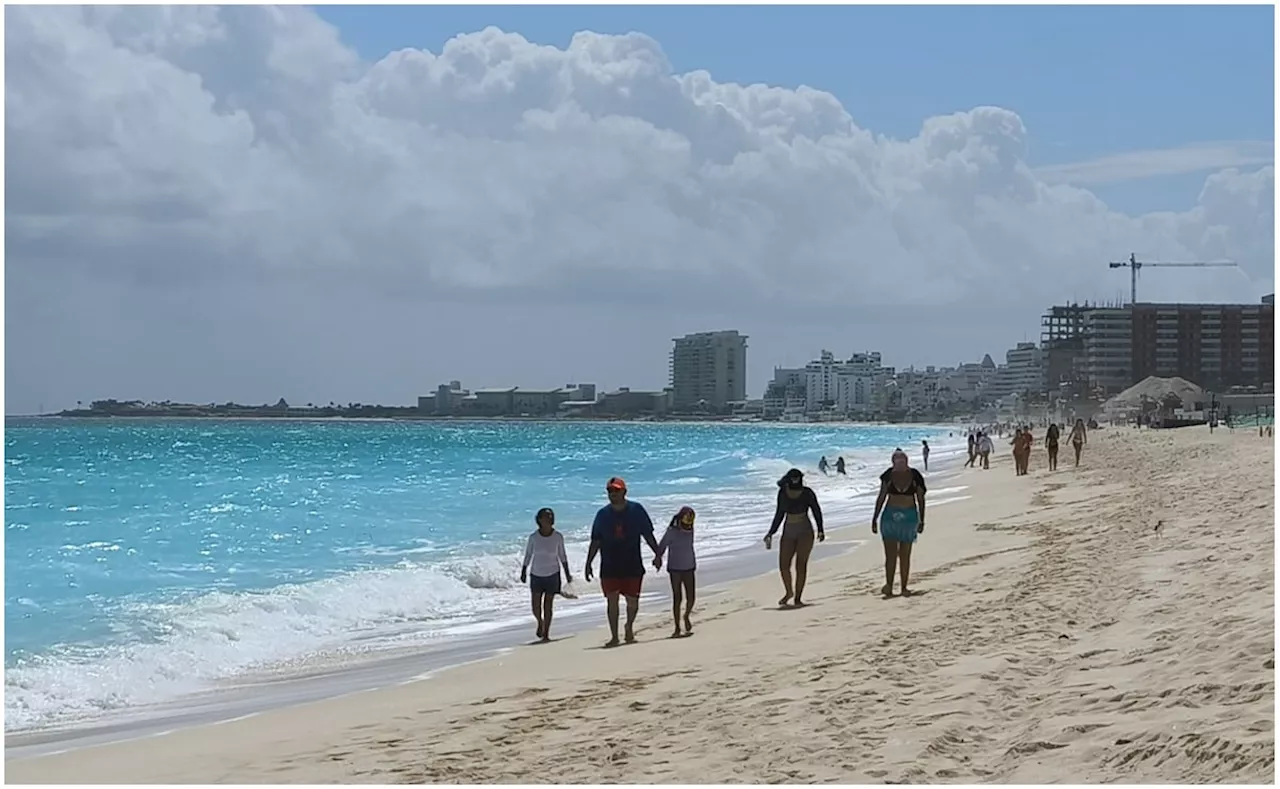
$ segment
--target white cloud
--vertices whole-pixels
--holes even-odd
[[[1241,262],[1241,276],[1192,271],[1146,279],[1146,296],[1254,299],[1273,279],[1273,167],[1210,176],[1197,204],[1183,212],[1130,217],[1112,211],[1086,190],[1056,182],[1026,164],[1028,132],[1015,112],[990,106],[928,120],[912,140],[887,139],[857,126],[835,97],[821,91],[720,83],[705,72],[674,74],[658,43],[643,35],[578,34],[565,51],[493,29],[458,36],[438,54],[410,49],[362,63],[332,28],[302,7],[42,7],[6,8],[7,264],[11,280],[125,283],[142,294],[128,310],[135,321],[158,286],[184,295],[199,313],[205,288],[250,287],[266,305],[272,292],[311,288],[335,311],[347,293],[369,303],[514,303],[686,305],[685,314],[713,308],[727,326],[807,320],[815,313],[842,320],[928,304],[935,319],[970,320],[974,303],[1015,302],[1018,322],[1063,297],[1118,294],[1125,283],[1104,264],[1131,251],[1168,260],[1226,257]],[[12,311],[41,305],[10,302],[10,342],[61,355],[41,339],[41,320],[15,321]],[[995,349],[945,347],[953,359]],[[248,356],[264,341],[233,338]],[[479,342],[469,332],[450,337],[456,343]],[[372,331],[355,319],[349,332]]]
[[[1194,144],[1175,148],[1127,152],[1079,162],[1043,166],[1036,169],[1037,176],[1048,183],[1068,183],[1080,185],[1096,185],[1136,180],[1162,176],[1189,174],[1221,169],[1246,167],[1272,164],[1274,160],[1274,143],[1267,141],[1226,141]]]

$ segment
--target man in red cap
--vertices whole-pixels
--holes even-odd
[[[639,601],[645,569],[640,547],[642,538],[657,556],[659,550],[651,519],[642,505],[628,500],[626,483],[618,476],[609,480],[606,486],[609,504],[598,511],[593,524],[591,540],[586,561],[585,577],[589,582],[593,577],[592,565],[598,552],[600,556],[600,583],[607,600],[607,612],[611,639],[605,646],[612,647],[619,645],[619,596],[626,597],[627,611],[625,639],[628,644],[634,642],[634,623],[638,613]]]

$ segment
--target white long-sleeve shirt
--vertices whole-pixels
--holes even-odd
[[[562,565],[567,566],[567,557],[563,537],[559,531],[553,531],[548,535],[544,535],[539,531],[535,530],[528,539],[524,559],[524,566],[533,576],[546,577],[556,575]]]

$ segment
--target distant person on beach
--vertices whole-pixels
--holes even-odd
[[[600,584],[607,601],[607,615],[611,638],[605,647],[616,647],[619,643],[619,597],[625,597],[627,612],[624,635],[627,643],[635,642],[634,630],[645,569],[640,547],[643,538],[656,556],[659,551],[651,519],[643,506],[627,499],[627,485],[620,477],[612,477],[606,485],[609,504],[599,510],[594,520],[584,575],[588,582],[593,578],[592,565],[598,552],[600,556]]]
[[[1074,452],[1075,466],[1079,466],[1083,447],[1087,442],[1087,432],[1084,421],[1078,418],[1071,431],[1070,438]]]
[[[880,589],[883,596],[892,597],[895,568],[899,571],[902,597],[913,594],[909,588],[910,560],[913,545],[925,527],[925,497],[927,489],[924,478],[918,470],[910,467],[907,454],[898,448],[893,454],[891,467],[880,475],[881,487],[876,503],[871,526],[873,535],[880,533],[884,547],[886,584]]]
[[[779,606],[785,607],[793,602],[796,607],[804,606],[803,593],[806,585],[808,564],[815,541],[815,523],[817,542],[825,541],[823,516],[815,493],[804,484],[803,472],[793,468],[779,480],[776,511],[770,528],[764,539],[765,549],[771,549],[773,536],[785,519],[779,546],[779,570],[784,588],[784,595],[779,601]],[[792,563],[795,569],[793,586]]]
[[[530,584],[532,609],[537,625],[537,637],[544,642],[550,641],[550,631],[555,597],[563,593],[560,570],[563,566],[566,581],[572,583],[562,534],[554,530],[555,515],[551,508],[542,508],[536,513],[535,522],[538,528],[528,537],[520,578],[521,582]]]
[[[1048,459],[1048,467],[1049,471],[1056,471],[1058,463],[1058,459],[1060,428],[1056,423],[1052,423],[1048,426],[1045,438],[1045,443]]]
[[[1015,465],[1015,475],[1020,476],[1024,474],[1024,465],[1025,453],[1029,451],[1027,447],[1026,438],[1026,434],[1022,428],[1017,428],[1012,441],[1012,453]]]
[[[978,454],[978,439],[973,432],[969,432],[967,440],[968,458],[963,467],[974,467]]]
[[[661,570],[665,553],[672,595],[672,613],[674,625],[673,637],[678,638],[692,634],[691,613],[695,602],[696,586],[695,582],[696,558],[694,547],[694,526],[696,515],[692,508],[684,506],[671,520],[666,531],[658,544],[658,550],[653,562],[655,569]],[[681,614],[682,601],[684,605],[682,620]],[[684,626],[683,634],[681,628],[682,621]]]
[[[928,472],[928,463],[930,451],[930,447],[926,439],[921,441],[922,447],[922,458],[924,470]]]
[[[837,458],[836,465],[836,471],[837,475],[846,475],[846,466],[844,458],[841,456]]]
[[[824,455],[820,460],[818,466],[820,472],[825,475],[829,475],[829,464],[826,457]]]
[[[977,453],[981,460],[983,469],[989,469],[990,455],[994,449],[994,445],[989,435],[985,433],[979,433],[977,443]]]

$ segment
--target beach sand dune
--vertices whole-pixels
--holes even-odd
[[[934,507],[916,553],[915,598],[882,600],[880,547],[871,544],[813,566],[809,608],[778,611],[776,577],[752,579],[705,601],[693,638],[668,641],[665,612],[643,621],[640,644],[615,650],[595,649],[603,637],[593,632],[448,671],[432,679],[156,738],[6,763],[10,782],[495,782],[756,783],[1005,782],[1272,782],[1274,777],[1274,445],[1254,434],[1189,429],[1163,432],[1104,430],[1092,434],[1084,468],[1045,472],[1042,450],[1033,455],[1031,477],[1014,478],[1007,450],[989,472],[964,471],[970,499]],[[865,524],[833,533],[831,543],[871,539]]]

